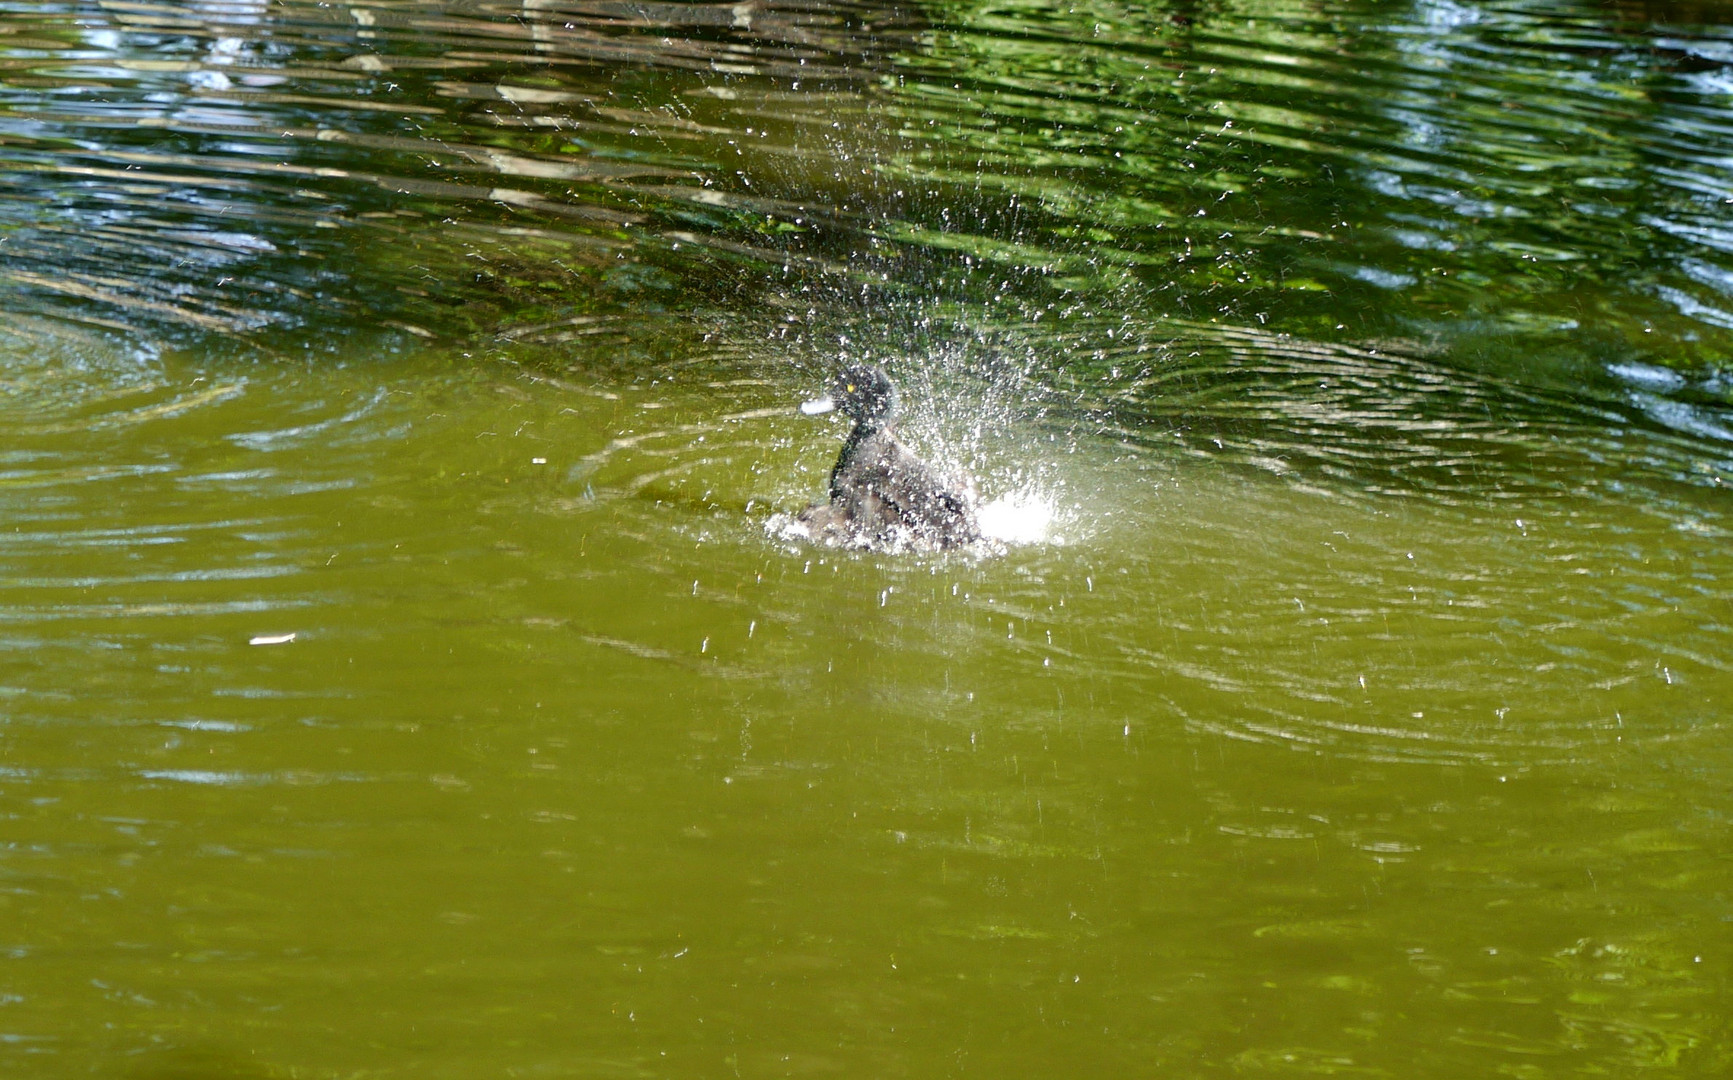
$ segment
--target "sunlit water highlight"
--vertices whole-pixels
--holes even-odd
[[[1046,542],[1063,543],[1065,537],[1055,529],[1056,507],[1050,495],[1032,490],[1012,493],[984,502],[979,511],[980,526],[984,535],[990,539],[1005,544],[1034,544]]]

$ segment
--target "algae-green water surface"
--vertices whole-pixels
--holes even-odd
[[[200,3],[0,3],[0,999],[0,1071],[9,1076],[168,1078],[974,1076],[1724,1076],[1733,948],[1733,613],[1729,535],[1733,36],[1693,5],[1240,3],[1123,7],[208,0]],[[1023,535],[987,550],[937,555],[836,551],[789,539],[777,522],[822,492],[841,431],[794,409],[841,360],[884,360],[905,389],[910,440],[1022,508]]]

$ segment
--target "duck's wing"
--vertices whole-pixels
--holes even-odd
[[[923,538],[943,544],[965,543],[977,536],[973,501],[967,489],[950,484],[933,468],[897,442],[893,452],[887,456],[882,478],[876,477],[875,492],[886,506],[886,515]]]

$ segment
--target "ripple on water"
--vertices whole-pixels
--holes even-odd
[[[135,335],[14,311],[0,314],[0,414],[10,431],[23,434],[47,423],[49,431],[64,431],[75,421],[65,414],[101,416],[106,413],[126,411],[124,403],[160,390],[164,376],[157,349]]]
[[[1620,13],[1514,5],[1459,18],[1432,4],[1393,14],[1368,7],[1327,19],[1306,11],[971,12],[926,28],[917,12],[868,4],[727,9],[665,3],[631,13],[379,0],[361,22],[325,5],[300,1],[248,7],[13,13],[19,83],[5,94],[8,280],[24,295],[107,325],[234,340],[261,352],[364,328],[390,341],[462,338],[525,318],[576,336],[607,305],[676,308],[729,291],[746,308],[766,282],[792,273],[825,289],[1108,298],[1127,305],[1316,330],[1366,322],[1514,349],[1513,372],[1556,345],[1566,367],[1599,353],[1707,368],[1724,361],[1728,331],[1719,147],[1724,43],[1713,27],[1671,26],[1652,49]],[[628,86],[608,74],[624,61],[646,77]]]
[[[548,1055],[584,1031],[598,1072],[661,1069],[655,1046],[732,1054],[686,1022],[729,1028],[745,1070],[908,1071],[964,1053],[980,1073],[1203,1074],[1229,1060],[1250,1070],[1449,1075],[1620,1067],[1715,1070],[1714,950],[1724,879],[1729,679],[1726,363],[1725,43],[1706,29],[1657,32],[1627,4],[1054,5],[616,4],[416,0],[55,4],[0,1],[0,271],[14,310],[62,311],[65,323],[0,315],[0,565],[7,948],[6,1043],[62,1072],[142,1071],[365,1070],[404,1046],[473,1074],[579,1067]],[[784,550],[762,528],[820,495],[840,437],[792,408],[838,359],[890,357],[910,391],[910,439],[1014,507],[1053,510],[1042,539],[974,560]],[[151,1059],[150,1040],[197,1041],[197,1026],[248,1033],[250,1058]],[[967,1047],[886,981],[921,976],[975,1029]],[[523,1007],[476,1013],[499,988]]]

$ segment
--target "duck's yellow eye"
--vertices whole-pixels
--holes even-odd
[[[846,384],[846,392],[851,393],[855,391],[856,387],[852,384]]]

